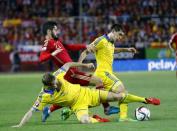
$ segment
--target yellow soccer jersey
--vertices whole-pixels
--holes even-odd
[[[96,47],[97,51],[96,50],[95,55],[97,63],[97,67],[96,72],[105,71],[112,72],[112,67],[114,56],[114,48],[115,48],[113,43],[110,40],[106,34],[98,38],[93,42],[95,47]]]
[[[63,70],[59,70],[59,71],[55,73],[58,73],[57,78],[62,84],[62,87],[61,85],[60,89],[58,93],[55,89],[55,91],[45,90],[43,88],[39,95],[34,105],[33,106],[34,109],[39,110],[43,110],[46,104],[59,104],[61,106],[69,107],[73,105],[77,100],[80,94],[80,92],[81,88],[79,84],[72,84],[68,82],[64,79],[65,71]]]

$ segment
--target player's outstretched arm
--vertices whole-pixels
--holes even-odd
[[[85,50],[86,49],[86,45],[84,44],[63,44],[66,49],[72,51],[76,51]]]
[[[32,116],[34,111],[35,111],[32,107],[23,117],[20,123],[17,125],[12,126],[12,127],[17,128],[22,127],[28,120],[29,122],[29,120]]]
[[[89,51],[87,49],[83,51],[80,56],[78,62],[82,63],[85,58],[86,58],[89,53]]]
[[[133,47],[129,47],[131,48],[115,48],[114,52],[115,50],[115,53],[126,52],[138,53],[138,51]]]
[[[62,68],[64,70],[67,72],[69,69],[69,68],[74,67],[83,67],[93,69],[95,68],[93,63],[87,63],[83,64],[85,63],[73,62],[69,62],[65,64],[61,67],[61,69],[59,69],[55,72],[58,72],[59,70],[59,73]],[[57,74],[58,73],[56,73],[56,74]]]
[[[96,48],[94,44],[95,43],[91,43],[88,47],[87,45],[87,49],[82,52],[79,58],[78,62],[82,63],[85,58],[86,58],[89,53],[93,53],[96,52]]]
[[[63,51],[61,50],[63,49],[58,48],[55,50],[53,52],[53,49],[51,53],[51,48],[48,48],[53,45],[50,45],[49,40],[49,38],[45,38],[47,39],[43,42],[45,43],[41,50],[41,52],[39,58],[39,62],[41,63],[45,62],[49,60],[53,57],[56,57],[57,54]]]

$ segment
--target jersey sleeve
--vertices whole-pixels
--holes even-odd
[[[65,48],[68,50],[73,51],[77,51],[86,49],[86,45],[84,44],[64,44]]]
[[[66,71],[64,68],[64,66],[62,66],[62,67],[57,70],[57,71],[52,74],[55,75],[57,78],[65,75]]]
[[[45,106],[47,105],[49,100],[50,100],[49,95],[44,96],[46,95],[41,95],[43,96],[38,96],[38,97],[33,106],[33,109],[37,111],[42,111]]]
[[[41,51],[39,58],[39,62],[43,62],[48,60],[52,57],[50,52],[49,52],[45,50],[43,51]]]
[[[49,40],[48,43],[43,45],[42,50],[41,48],[41,52],[39,58],[39,62],[44,62],[50,59],[51,59],[51,56],[52,58],[51,52],[53,52],[53,48],[52,50],[53,46],[52,44]]]
[[[97,50],[102,48],[103,46],[103,44],[102,39],[104,38],[100,37],[96,39],[95,40],[93,43],[93,44]]]

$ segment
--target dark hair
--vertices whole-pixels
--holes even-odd
[[[57,26],[57,23],[53,21],[49,21],[45,23],[44,22],[42,30],[44,35],[46,35],[47,34],[47,30],[51,30],[55,27],[53,26]]]
[[[42,78],[42,83],[46,86],[51,86],[53,81],[54,79],[55,81],[55,76],[50,73],[45,73]]]
[[[111,31],[117,31],[115,32],[123,31],[123,29],[121,25],[119,24],[113,24],[111,27]]]

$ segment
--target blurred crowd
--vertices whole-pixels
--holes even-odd
[[[67,44],[74,43],[84,43],[88,44],[92,41],[97,37],[109,31],[110,26],[115,23],[119,23],[123,25],[126,32],[126,37],[122,43],[129,46],[131,45],[141,48],[152,46],[153,44],[157,44],[164,45],[168,42],[170,36],[176,31],[177,27],[177,0],[109,0],[0,0],[0,51],[9,51],[12,47],[16,47],[19,45],[40,45],[44,39],[41,29],[43,23],[48,20],[54,20],[58,22],[60,26],[61,30],[60,36],[63,42]]]

